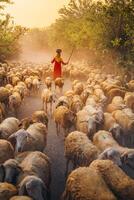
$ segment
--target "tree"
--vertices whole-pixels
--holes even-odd
[[[27,29],[20,26],[15,26],[12,17],[8,14],[4,14],[3,11],[6,5],[6,4],[13,3],[9,0],[0,0],[0,54],[3,58],[3,55],[8,58],[8,57],[13,56],[17,56],[19,53],[20,52],[19,39],[25,32]]]

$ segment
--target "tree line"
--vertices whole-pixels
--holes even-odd
[[[104,60],[104,56],[111,55],[116,62],[124,66],[133,66],[134,62],[134,0],[70,0],[69,5],[62,7],[59,11],[59,18],[49,27],[41,29],[36,28],[29,30],[26,36],[27,42],[29,42],[37,48],[58,48],[56,47],[64,48],[64,50],[69,51],[74,47],[76,51],[89,53],[94,55],[98,55]],[[8,55],[6,56],[14,55],[18,52],[19,46],[18,40],[25,31],[25,29],[19,26],[14,26],[12,23],[12,18],[8,15],[4,15],[4,19],[0,19],[0,53]],[[11,3],[10,0],[0,0],[0,2]],[[0,5],[0,12],[5,8]]]
[[[0,0],[0,61],[2,62],[6,59],[8,59],[12,57],[17,57],[19,54],[21,50],[21,48],[19,42],[20,37],[25,33],[26,29],[18,25],[15,25],[13,20],[11,16],[9,14],[5,14],[4,9],[5,11],[5,6],[8,4],[12,4],[11,0]]]

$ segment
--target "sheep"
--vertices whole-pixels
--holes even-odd
[[[51,77],[46,77],[45,82],[45,83],[47,87],[47,88],[51,90],[52,86],[52,81]]]
[[[55,109],[53,116],[54,116],[54,120],[56,124],[57,135],[59,135],[60,131],[60,124],[63,128],[65,133],[65,137],[66,136],[72,126],[73,126],[75,118],[75,114],[70,110],[67,107],[63,106],[59,106],[59,107]]]
[[[69,162],[72,161],[74,169],[77,167],[82,166],[89,166],[89,165],[93,160],[97,159],[99,151],[98,150],[92,143],[88,138],[86,135],[81,132],[76,131],[71,133],[66,137],[65,142],[65,156],[67,160],[66,170],[66,174],[68,171]]]
[[[82,110],[83,106],[84,106],[81,99],[79,95],[74,95],[72,101],[71,106],[71,110],[75,113],[80,112],[78,111]]]
[[[83,83],[79,82],[80,83],[76,83],[73,88],[74,93],[77,95],[81,95],[84,89],[84,87]]]
[[[35,111],[32,115],[32,121],[35,122],[40,122],[44,124],[44,126],[45,124],[48,129],[48,120],[49,122],[47,114],[43,111]]]
[[[6,115],[6,109],[4,104],[0,103],[0,123],[3,121]]]
[[[130,120],[134,120],[134,114],[131,108],[124,108],[122,111],[125,113]]]
[[[33,88],[34,93],[35,92],[39,92],[40,86],[40,82],[39,78],[37,78],[35,77],[32,82]]]
[[[13,76],[12,79],[12,85],[15,86],[16,86],[19,81],[20,81],[19,77],[15,76]]]
[[[30,197],[26,196],[15,196],[9,199],[10,200],[32,200]]]
[[[97,101],[94,95],[90,96],[89,96],[86,101],[86,106],[89,105],[96,106],[97,105]]]
[[[95,89],[94,91],[94,95],[98,98],[98,102],[102,102],[104,105],[107,101],[107,98],[104,94],[103,90],[98,88],[99,89]]]
[[[8,137],[18,130],[19,130],[19,126],[20,122],[17,118],[12,117],[8,117],[10,118],[7,118],[3,121],[2,122],[0,125],[0,138],[3,139],[8,139]]]
[[[61,94],[63,89],[64,83],[64,79],[60,77],[59,77],[55,79],[55,90],[57,86],[58,87],[59,87]]]
[[[56,108],[60,106],[66,106],[68,109],[70,107],[70,103],[67,97],[65,96],[61,96],[60,98],[59,96],[57,103],[56,104]]]
[[[132,92],[128,92],[125,94],[124,101],[125,103],[128,108],[131,108],[134,113],[134,94]]]
[[[78,81],[80,80],[74,80],[72,83],[72,90],[73,90],[75,85],[80,82]]]
[[[67,180],[66,185],[64,192],[62,196],[62,200],[90,200],[88,199],[95,200],[117,200],[117,198],[116,197],[108,187],[101,175],[98,171],[92,168],[88,167],[80,167],[72,172],[69,176]]]
[[[44,149],[46,145],[47,139],[47,129],[45,125],[37,122],[29,126],[27,130],[21,129],[15,133],[10,136],[9,139],[13,144],[15,139],[16,142],[15,147],[16,152],[32,151],[37,150],[43,152]]]
[[[35,121],[33,121],[31,117],[28,117],[21,120],[19,125],[19,128],[24,129],[24,130],[27,130],[28,127],[32,124],[35,123]],[[37,122],[37,121],[36,121]]]
[[[36,151],[32,152],[25,152],[21,154],[16,157],[16,160],[8,160],[8,161],[4,163],[3,168],[4,166],[5,174],[4,181],[9,182],[7,183],[12,183],[16,182],[16,184],[19,189],[19,195],[27,195],[32,198],[36,200],[48,199],[46,198],[47,194],[48,196],[51,179],[51,166],[49,158],[44,154],[40,152]],[[32,192],[34,187],[34,192],[30,193]]]
[[[109,160],[96,160],[91,163],[90,167],[81,167],[73,171],[69,176],[67,181],[65,190],[63,194],[62,200],[86,200],[90,199],[95,200],[101,200],[108,199],[108,200],[115,199],[113,200],[121,199],[126,200],[124,199],[134,200],[134,180],[130,179],[118,166],[111,161]]]
[[[103,160],[112,160],[113,162],[119,166],[123,165],[122,164],[121,160],[121,156],[120,152],[117,151],[119,150],[117,150],[112,147],[113,148],[109,147],[111,148],[107,148],[101,153],[100,154],[98,157],[98,159]]]
[[[84,89],[84,90],[81,94],[80,96],[83,103],[85,105],[90,93],[91,92],[87,89]]]
[[[14,88],[11,84],[8,84],[4,87],[7,89],[11,92],[12,92]]]
[[[107,131],[111,132],[116,141],[121,145],[124,145],[123,130],[122,128],[116,121],[113,117],[112,114],[108,113],[104,113],[104,123],[102,129],[103,129]]]
[[[107,160],[103,161],[101,160],[97,160],[93,162],[92,162],[90,166],[90,168],[97,170],[101,175],[101,176],[105,182],[108,186],[108,187],[118,199],[121,199],[126,200],[124,199],[134,200],[134,180],[133,180],[129,177],[115,164],[111,161]]]
[[[11,94],[9,90],[4,87],[0,87],[0,102],[4,103],[6,106],[7,107],[8,107],[9,99],[10,94]]]
[[[27,195],[33,199],[36,200],[42,200],[46,199],[47,200],[49,197],[48,190],[45,185],[41,179],[35,176],[30,175],[28,176],[27,176],[23,179],[19,185],[19,196],[26,195]]]
[[[92,119],[93,117],[96,122],[97,129],[99,129],[102,125],[104,122],[104,114],[102,105],[98,105],[94,106],[93,105],[89,105],[87,107],[86,105],[83,109],[83,110],[87,111],[90,117],[91,117]]]
[[[122,111],[124,110],[116,110],[118,111],[114,111],[112,114],[112,115],[120,126],[121,126],[127,134],[128,131],[132,132],[131,131],[133,132],[134,126],[134,119],[132,119],[124,112]]]
[[[9,98],[9,106],[12,111],[15,112],[16,116],[17,114],[18,109],[21,105],[22,101],[20,94],[18,92],[14,92]]]
[[[8,200],[15,195],[17,195],[17,191],[16,187],[10,184],[6,183],[0,183],[0,199],[3,200]]]
[[[122,89],[118,88],[113,88],[115,89],[111,89],[107,94],[109,102],[112,102],[110,101],[114,98],[112,97],[118,96],[122,96],[120,97],[124,98],[126,91]]]
[[[43,110],[44,108],[44,103],[45,105],[45,110],[47,113],[48,109],[48,104],[50,104],[50,113],[52,113],[52,110],[53,102],[55,102],[56,95],[55,95],[48,89],[44,89],[41,96],[43,104]]]
[[[94,145],[96,145],[98,149],[102,152],[106,150],[108,148],[113,148],[118,151],[121,155],[122,161],[132,169],[134,169],[134,149],[130,149],[125,147],[120,146],[114,139],[110,133],[106,131],[98,131],[94,136],[93,141]]]
[[[69,102],[69,106],[71,106],[72,100],[74,95],[74,91],[73,90],[69,90],[65,92],[64,96],[66,96]]]
[[[32,81],[31,77],[29,77],[24,80],[26,81],[24,81],[27,87],[29,95],[30,95],[30,91],[32,88]]]
[[[23,86],[19,84],[15,86],[12,93],[16,93],[16,92],[20,94],[21,100],[24,100],[25,94],[27,94],[27,91],[26,87]]]
[[[81,132],[85,133],[91,140],[93,136],[97,130],[97,122],[95,118],[89,115],[89,114],[86,110],[83,110],[79,111],[76,115],[76,129]]]
[[[132,92],[134,92],[134,80],[132,80],[127,83],[128,89]]]
[[[8,140],[2,140],[4,139],[1,140],[0,138],[0,164],[4,162],[9,159],[14,157],[14,149],[10,142],[6,141]]]
[[[121,110],[125,108],[126,106],[122,97],[118,96],[115,96],[112,100],[111,104],[108,104],[107,109],[106,107],[106,111],[111,113],[117,110]]]

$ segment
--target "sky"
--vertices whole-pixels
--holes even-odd
[[[44,27],[48,26],[54,22],[57,17],[58,19],[58,11],[63,5],[67,5],[69,2],[69,0],[13,0],[14,4],[9,6],[7,6],[6,11],[7,12],[11,14],[14,18],[15,23],[26,27]]]

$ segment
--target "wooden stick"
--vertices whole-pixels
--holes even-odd
[[[68,60],[68,64],[69,63],[74,51],[75,47],[73,47],[72,51]]]

